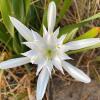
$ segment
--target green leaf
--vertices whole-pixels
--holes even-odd
[[[57,7],[58,7],[58,6],[60,2],[60,0],[50,0],[55,2]]]
[[[65,14],[69,8],[72,2],[72,0],[64,0],[63,5],[60,10],[59,16],[58,16],[56,24],[58,24]]]
[[[25,4],[26,14],[26,16],[30,7],[31,0],[24,0],[25,2]]]
[[[22,49],[21,44],[19,39],[19,35],[18,34],[14,34],[16,35],[13,39],[13,49],[15,52],[15,53],[19,55],[21,53]]]
[[[12,4],[15,17],[21,21],[24,22],[25,14],[24,1],[22,0],[12,0]]]
[[[79,28],[80,27],[84,25],[90,21],[100,17],[100,13],[98,13],[94,15],[76,24],[73,24],[65,26],[64,27],[60,29],[60,34],[66,34],[66,33],[71,31],[73,29],[77,27]]]
[[[30,22],[29,23],[30,23],[30,25],[34,31],[40,32],[41,26],[42,25],[42,20],[41,19],[43,15],[43,7],[40,7],[44,5],[41,4],[41,2],[37,2],[37,3],[31,5],[31,7],[30,7],[30,15],[28,17],[29,20],[31,18]],[[29,17],[30,16],[30,17]]]
[[[44,9],[45,7],[42,20],[41,30],[40,28],[40,33],[43,33],[43,26],[44,24],[46,28],[47,26],[47,17],[48,9],[46,4],[45,6]]]
[[[12,51],[12,40],[9,34],[3,33],[1,30],[0,32],[0,41],[5,44],[5,45],[8,49]]]
[[[44,24],[46,28],[47,26],[47,9],[45,9],[43,16],[43,18],[41,28],[40,33],[43,33],[43,27],[42,27]]]
[[[30,5],[30,0],[12,0],[12,3],[14,14],[16,17],[16,18],[25,23],[25,19],[27,15]]]
[[[93,38],[97,36],[98,34],[99,32],[100,34],[100,28],[99,27],[95,27],[93,28],[87,32],[83,34],[76,38],[74,39],[77,40],[90,38]]]
[[[65,43],[72,40],[77,32],[78,30],[78,28],[73,29],[71,32],[68,33],[64,41],[64,43]]]
[[[13,38],[14,36],[14,29],[13,25],[12,25],[10,20],[9,17],[11,14],[12,13],[10,8],[9,1],[7,0],[0,0],[0,7],[1,13],[3,20],[3,22],[8,31],[11,35]]]

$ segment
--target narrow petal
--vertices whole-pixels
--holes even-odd
[[[57,57],[57,56],[53,58],[52,62],[54,66],[64,74],[62,67],[62,63],[59,57]]]
[[[30,48],[31,49],[35,50],[37,46],[35,44],[37,43],[31,42],[22,42],[22,44],[23,44]]]
[[[68,54],[62,53],[60,56],[60,57],[62,60],[73,59],[67,55]]]
[[[63,68],[74,78],[78,81],[80,81],[86,83],[90,83],[91,80],[84,72],[77,68],[67,62],[64,61],[63,64]]]
[[[56,39],[57,39],[58,35],[59,35],[59,31],[60,27],[59,27],[55,30],[54,34],[53,34]]]
[[[43,24],[43,38],[46,38],[48,34],[48,33],[45,26]]]
[[[38,35],[40,34],[32,30],[30,31],[32,32],[34,39],[34,41],[43,41],[42,37],[40,36],[42,35]]]
[[[38,62],[38,66],[37,70],[36,75],[38,75],[40,71],[41,71],[44,66],[45,68],[46,62],[46,60],[44,58],[40,59],[42,58],[38,59],[37,64]]]
[[[52,61],[44,58],[42,58],[36,63],[38,63],[38,67],[37,70],[36,75],[38,75],[40,71],[41,71],[43,67],[47,68],[48,71],[51,77],[51,72],[53,68],[53,64],[50,62]]]
[[[65,52],[65,50],[68,48],[64,48],[63,44],[61,47],[57,49],[57,54],[61,60],[63,60],[72,59],[72,58],[68,56]]]
[[[48,60],[46,64],[45,65],[46,69],[47,68],[50,75],[51,77],[51,72],[53,68],[53,64],[52,64],[51,60]]]
[[[43,97],[45,93],[48,81],[49,81],[49,73],[47,69],[45,68],[43,68],[38,78],[37,84],[37,88],[36,95],[37,100],[42,100]]]
[[[51,33],[52,33],[55,25],[56,17],[56,6],[54,2],[53,1],[49,4],[48,11],[48,20],[47,18],[48,22],[48,32]]]
[[[98,43],[100,43],[100,38],[89,38],[91,39],[86,39],[74,41],[64,44],[66,45],[66,49],[67,48],[70,50],[75,50],[87,47],[94,45]]]
[[[21,43],[25,45],[36,52],[37,51],[38,52],[39,50],[39,52],[44,50],[46,47],[46,46],[43,42],[39,41],[35,42],[23,42]]]
[[[61,47],[62,51],[65,52],[69,51],[69,47],[65,44],[64,43]]]
[[[5,69],[12,68],[26,64],[30,62],[30,59],[26,57],[20,57],[22,58],[17,58],[8,60],[0,63],[0,69]]]
[[[58,40],[58,44],[60,44],[58,45],[63,44],[65,37],[66,39],[66,34],[62,35]]]
[[[32,57],[37,55],[37,52],[32,50],[28,51],[20,54],[22,54],[22,55],[27,57],[31,59]]]
[[[44,67],[45,63],[43,65],[39,64],[38,65],[38,66],[36,73],[36,77],[42,69]]]
[[[44,25],[43,27],[43,33],[44,31],[43,38],[45,42],[46,42],[50,41],[51,35],[52,34],[49,34]]]
[[[24,38],[28,41],[32,41],[31,42],[33,41],[33,36],[31,30],[29,29],[23,24],[15,18],[14,17],[10,17],[10,19],[12,23],[18,31],[23,37]]]

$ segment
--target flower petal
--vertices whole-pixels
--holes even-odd
[[[50,75],[51,77],[51,72],[53,68],[53,64],[52,64],[51,60],[48,60],[46,64],[45,65],[46,69],[47,68]]]
[[[36,32],[32,30],[30,31],[32,32],[34,39],[34,41],[43,41],[43,38],[40,36],[42,35],[40,35]]]
[[[53,68],[53,63],[52,65],[51,60],[46,59],[42,57],[43,58],[38,57],[41,59],[38,59],[37,64],[38,62],[38,66],[37,70],[36,75],[38,75],[40,71],[41,71],[43,67],[47,68],[50,75],[51,77],[51,72]]]
[[[58,44],[60,45],[63,44],[65,37],[66,39],[66,34],[62,35],[58,40]]]
[[[47,37],[48,33],[45,26],[43,24],[43,38],[45,39]]]
[[[61,60],[62,60],[73,59],[67,55],[68,54],[62,53],[60,56]]]
[[[59,27],[55,30],[54,34],[53,34],[56,39],[57,39],[58,35],[59,35],[59,31],[60,27]]]
[[[46,46],[43,42],[37,41],[33,42],[23,42],[21,43],[25,45],[36,52],[37,51],[38,52],[39,50],[39,52],[44,50],[46,47]]]
[[[31,59],[32,57],[37,55],[37,52],[32,50],[28,51],[20,54],[22,54],[22,55],[27,57]]]
[[[63,61],[63,68],[74,78],[79,81],[86,83],[90,83],[91,80],[84,72],[77,68],[67,62]]]
[[[30,59],[26,57],[21,57],[21,58],[9,59],[11,60],[4,61],[0,63],[0,69],[5,69],[12,68],[26,64],[30,62]]]
[[[54,2],[53,1],[49,4],[48,11],[48,20],[47,18],[48,22],[48,32],[51,33],[52,33],[55,25],[56,17],[56,6]]]
[[[98,43],[100,43],[100,38],[89,38],[91,39],[86,39],[74,41],[64,44],[66,45],[66,49],[67,48],[70,50],[75,50],[87,47],[94,45]]]
[[[43,68],[38,78],[37,84],[37,88],[36,95],[37,100],[42,100],[43,97],[45,93],[48,81],[49,81],[49,73],[47,69],[48,68]]]
[[[10,19],[12,23],[18,31],[23,37],[24,38],[28,41],[32,41],[31,42],[33,41],[33,36],[31,30],[29,29],[23,24],[15,18],[14,17],[10,17]]]
[[[56,68],[62,72],[63,75],[64,73],[62,67],[62,63],[59,57],[55,56],[52,61],[53,64]]]
[[[41,71],[44,66],[45,68],[46,60],[47,59],[41,58],[43,59],[38,59],[37,64],[38,62],[38,66],[37,70],[36,75],[38,75],[40,71]],[[40,58],[40,57],[39,56],[39,58]]]
[[[33,50],[35,50],[37,46],[36,46],[34,42],[22,42],[22,44],[26,45],[28,47]]]

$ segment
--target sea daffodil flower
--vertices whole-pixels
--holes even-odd
[[[43,28],[43,37],[38,34],[38,33],[34,31],[29,29],[14,17],[10,17],[10,19],[12,23],[18,31],[23,37],[23,38],[27,40],[29,42],[23,42],[23,44],[32,49],[22,54],[24,57],[17,58],[8,60],[0,63],[0,69],[14,68],[15,67],[23,65],[28,63],[37,64],[37,70],[36,75],[40,74],[39,75],[37,82],[37,87],[36,96],[37,100],[42,100],[43,97],[46,90],[47,84],[51,75],[52,69],[55,67],[63,73],[64,73],[63,69],[66,71],[74,78],[78,81],[84,82],[85,83],[89,83],[91,80],[84,72],[65,61],[65,60],[70,59],[71,59],[65,52],[69,51],[70,50],[76,50],[90,46],[97,44],[95,43],[100,43],[100,39],[99,38],[95,38],[85,39],[81,40],[73,41],[63,44],[64,38],[65,40],[66,35],[63,35],[59,38],[58,39],[59,29],[58,27],[55,31],[53,31],[54,29],[56,18],[56,6],[54,2],[53,1],[49,4],[47,20],[48,22],[48,32],[44,25]]]

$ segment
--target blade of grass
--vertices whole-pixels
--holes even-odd
[[[53,0],[56,4],[57,8],[61,0]],[[52,1],[52,0],[51,0]]]
[[[60,29],[60,35],[65,34],[68,32],[69,32],[73,29],[77,27],[79,28],[80,27],[86,24],[90,21],[96,19],[100,17],[100,13],[98,13],[94,15],[76,24],[67,25]]]
[[[10,34],[3,33],[1,30],[0,32],[0,41],[5,44],[6,47],[11,51],[12,51],[12,41],[11,43],[12,40],[10,36],[8,35]]]
[[[100,28],[99,27],[95,27],[91,29],[87,32],[76,38],[74,39],[77,40],[89,38],[93,38],[97,36],[100,32]]]
[[[13,39],[13,48],[17,55],[18,54],[19,55],[20,54],[22,50],[21,43],[19,39],[18,34],[14,34],[16,35]]]
[[[60,8],[60,11],[59,15],[57,19],[56,26],[58,24],[65,14],[69,8],[72,2],[72,0],[64,0],[64,2],[62,8],[61,10]]]
[[[42,35],[43,31],[43,27],[42,27],[44,24],[46,28],[47,26],[47,14],[48,8],[47,10],[47,5],[44,5],[44,14],[43,15],[41,27],[40,32]]]
[[[9,17],[11,14],[12,13],[10,8],[9,5],[9,1],[7,0],[0,0],[0,7],[1,13],[3,20],[3,22],[8,31],[13,38],[14,36],[14,28],[10,21]]]
[[[25,4],[26,14],[26,16],[30,7],[31,0],[25,0]]]
[[[12,0],[12,4],[15,17],[21,21],[24,22],[25,14],[24,1],[22,0]]]
[[[73,40],[74,37],[78,30],[78,28],[73,29],[71,32],[68,33],[64,41],[64,43],[65,43],[69,41]]]

